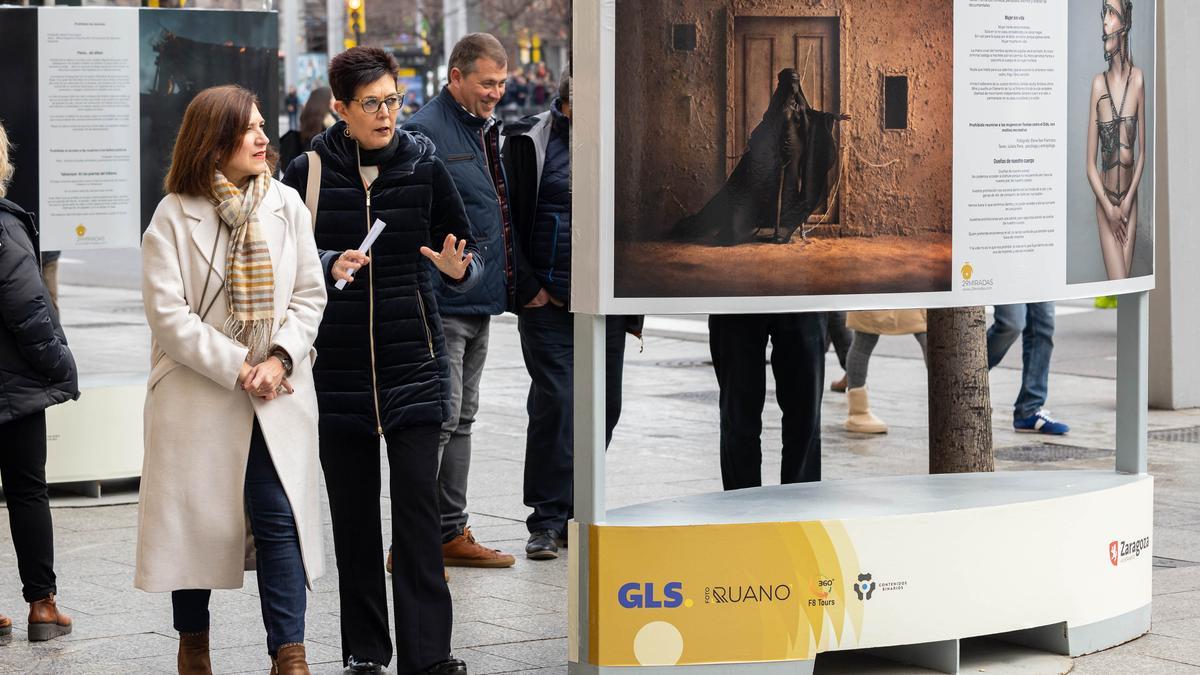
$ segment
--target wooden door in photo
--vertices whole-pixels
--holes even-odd
[[[750,134],[761,121],[776,85],[779,71],[790,66],[800,73],[802,88],[811,106],[820,111],[840,112],[838,17],[760,17],[735,16],[732,56],[727,82],[729,96],[733,106],[733,123],[726,140],[727,159],[726,172],[730,174],[746,149]],[[809,218],[809,222],[838,223],[836,198],[833,205],[821,204]],[[831,172],[829,185],[832,191],[841,162]]]

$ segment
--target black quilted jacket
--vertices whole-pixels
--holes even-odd
[[[449,367],[432,279],[438,272],[418,250],[423,245],[439,250],[447,232],[474,242],[462,202],[447,168],[434,155],[432,142],[422,136],[397,130],[398,144],[394,157],[382,166],[368,193],[359,174],[359,153],[355,142],[343,135],[344,121],[315,137],[311,145],[323,162],[315,236],[326,270],[329,298],[315,344],[318,353],[314,374],[323,428],[388,433],[409,426],[440,425],[449,412]],[[334,289],[328,270],[343,250],[357,248],[376,217],[388,225],[370,251],[372,260],[343,291]],[[309,161],[301,154],[288,168],[282,181],[306,196]],[[476,283],[483,268],[478,253],[464,280],[442,285],[463,293]]]

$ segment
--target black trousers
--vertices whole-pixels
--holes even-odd
[[[394,610],[397,674],[416,673],[451,657],[452,600],[445,580],[437,483],[439,424],[394,430],[386,435],[391,507],[393,565],[392,588]],[[388,624],[380,506],[381,496],[381,474],[378,436],[348,429],[323,418],[320,427],[320,457],[328,489],[339,580],[340,616],[343,664],[350,655],[385,664],[391,662],[392,648]]]
[[[0,453],[0,477],[8,510],[10,529],[16,555],[23,596],[26,602],[34,602],[56,592],[56,576],[53,570],[53,531],[45,471],[47,455],[45,411],[41,411],[0,425],[0,437],[4,445]]]
[[[847,357],[853,338],[853,332],[846,326],[847,312],[841,311],[826,312],[828,325],[825,346],[825,352],[832,343],[840,366],[845,372],[847,361]]]
[[[524,503],[532,509],[526,525],[530,532],[551,529],[565,536],[566,524],[573,516],[573,315],[566,309],[549,304],[540,308],[523,309],[519,316],[519,329],[524,360],[531,380],[527,401],[528,422],[524,474]],[[606,448],[621,413],[621,396],[625,342],[625,316],[610,316],[606,322]]]
[[[820,412],[823,389],[826,318],[825,313],[794,313],[790,314],[715,315],[709,317],[710,349],[720,392],[720,455],[723,485],[726,490],[760,486],[762,454],[760,437],[766,389],[766,347],[769,339],[772,346],[771,364],[776,386],[776,397],[782,411],[782,451],[781,484],[820,480]]]

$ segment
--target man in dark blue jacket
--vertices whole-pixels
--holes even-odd
[[[525,307],[519,312],[519,328],[523,355],[531,380],[527,404],[529,417],[524,475],[524,503],[534,511],[526,520],[530,536],[525,550],[529,559],[542,560],[558,558],[558,547],[564,545],[566,526],[573,513],[573,317],[568,308],[570,297],[571,241],[570,77],[564,75],[551,109],[505,127],[504,159],[518,250],[522,252],[542,293],[548,294],[548,302]],[[620,416],[625,330],[640,334],[640,317],[609,316],[606,325],[606,445]]]
[[[437,297],[450,359],[451,389],[451,413],[442,429],[439,486],[443,533],[443,556],[447,566],[506,567],[515,564],[513,556],[477,544],[467,526],[466,497],[471,450],[471,431],[478,405],[480,381],[487,353],[490,317],[517,308],[547,303],[550,295],[539,286],[515,248],[507,187],[499,153],[501,123],[493,114],[504,93],[507,75],[507,54],[498,40],[488,33],[473,33],[462,38],[450,53],[448,86],[406,122],[405,129],[420,132],[435,142],[437,154],[447,166],[465,205],[479,253],[486,262],[483,277],[472,291],[459,295],[439,289]]]

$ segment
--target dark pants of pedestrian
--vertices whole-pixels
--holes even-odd
[[[451,657],[452,600],[444,575],[437,478],[440,425],[398,428],[385,434],[389,474],[393,562],[392,583],[396,652],[395,673],[417,673]],[[380,514],[381,480],[379,436],[361,429],[349,429],[323,417],[320,427],[320,454],[330,502],[339,585],[341,638],[343,662],[350,656],[387,665],[392,658],[392,647],[388,624],[382,531]]]
[[[542,307],[521,310],[518,325],[525,364],[532,381],[527,400],[528,421],[524,477],[524,503],[534,510],[527,520],[528,531],[553,530],[565,536],[566,523],[573,517],[573,393],[573,315],[564,308],[548,304]],[[622,316],[609,316],[606,321],[606,448],[620,415],[626,319]]]
[[[56,592],[56,578],[53,568],[53,534],[45,472],[47,454],[45,412],[41,411],[0,425],[0,437],[3,441],[3,449],[0,453],[0,473],[7,505],[10,527],[24,599],[31,603]]]
[[[855,334],[846,325],[847,313],[843,311],[826,312],[828,324],[825,345],[825,351],[832,344],[839,363],[843,371],[847,371],[847,356]]]
[[[274,658],[281,646],[304,642],[306,598],[306,577],[292,508],[275,468],[257,420],[254,421],[244,486],[245,508],[254,538],[258,588],[264,625],[266,629],[268,653]],[[209,603],[211,591],[207,589],[174,590],[172,600],[175,629],[183,634],[209,630]]]
[[[720,392],[720,455],[723,486],[727,490],[761,486],[762,455],[760,438],[766,390],[766,347],[769,339],[772,347],[770,360],[776,387],[776,397],[782,412],[782,461],[780,483],[820,481],[820,412],[823,388],[826,317],[824,313],[793,313],[786,314],[712,315],[709,319],[710,349]]]

